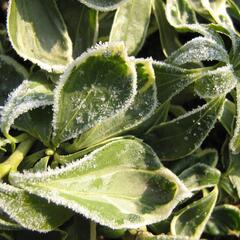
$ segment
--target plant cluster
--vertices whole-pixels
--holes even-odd
[[[7,240],[33,239],[56,240],[94,240],[98,239],[155,240],[239,239],[240,234],[240,32],[240,0],[234,0],[61,0],[0,0],[0,8],[0,190],[0,239]]]

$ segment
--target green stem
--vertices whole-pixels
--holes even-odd
[[[10,156],[6,161],[0,164],[0,179],[7,175],[10,171],[16,171],[17,169],[17,168],[24,158],[32,146],[35,140],[31,137],[28,138],[28,139],[19,144],[19,145],[17,148]]]
[[[97,236],[96,227],[96,223],[93,221],[91,221],[90,224],[90,240],[96,240]]]

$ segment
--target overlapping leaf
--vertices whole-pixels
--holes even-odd
[[[52,86],[46,79],[45,75],[41,72],[33,75],[29,80],[25,80],[16,90],[12,92],[7,101],[3,109],[2,114],[1,125],[1,129],[4,135],[7,136],[9,135],[9,131],[11,126],[14,122],[20,115],[29,111],[33,109],[53,104],[53,99]]]
[[[27,191],[47,199],[53,202],[67,207],[97,222],[112,228],[134,228],[160,221],[168,217],[178,202],[190,196],[189,192],[177,177],[170,171],[162,166],[158,158],[150,147],[137,140],[123,139],[122,140],[114,141],[94,151],[90,154],[82,159],[59,169],[45,171],[37,174],[31,173],[15,173],[10,175],[10,182],[14,185],[21,187]],[[128,183],[126,188],[126,180]]]
[[[188,155],[196,150],[202,143],[210,131],[213,127],[218,118],[222,112],[224,101],[224,97],[219,97],[212,100],[208,103],[203,106],[192,111],[180,117],[169,122],[164,123],[154,127],[146,134],[145,138],[148,143],[150,143],[158,154],[159,158],[165,160],[174,160]]]
[[[30,194],[22,190],[6,184],[0,183],[0,209],[8,215],[12,219],[18,223],[23,227],[32,230],[43,232],[45,232],[53,230],[62,224],[71,217],[72,213],[71,211],[60,206],[58,206],[49,203],[45,200],[36,196]]]
[[[25,59],[31,60],[33,63],[37,64],[42,68],[48,71],[61,72],[65,69],[66,65],[72,61],[72,43],[68,35],[66,27],[61,16],[54,0],[43,0],[39,1],[25,0],[11,0],[9,4],[8,15],[8,32],[12,45],[18,54]]]
[[[151,4],[149,4],[149,0],[130,0],[126,2],[126,3],[119,7],[116,13],[111,31],[110,36],[110,42],[120,41],[124,42],[129,54],[134,55],[138,53],[143,44],[146,37],[151,13]]]
[[[155,76],[154,71],[152,67],[152,62],[149,60],[136,60],[137,79],[138,83],[137,90],[137,94],[131,104],[127,109],[127,110],[108,118],[85,133],[84,133],[77,139],[74,142],[68,149],[71,149],[71,152],[91,146],[111,137],[122,135],[127,132],[137,129],[147,120],[153,115],[157,105],[157,96],[155,81]]]
[[[200,239],[202,233],[210,217],[216,203],[218,195],[218,189],[216,188],[215,187],[213,191],[206,196],[197,201],[194,202],[183,209],[175,216],[174,217],[171,223],[171,231],[172,235],[189,237],[193,239]]]
[[[70,65],[58,84],[55,90],[54,99],[54,111],[53,126],[54,130],[53,137],[53,142],[56,146],[60,143],[70,139],[75,138],[106,119],[118,113],[127,109],[134,99],[136,92],[136,82],[137,78],[134,63],[126,55],[123,43],[115,43],[97,46],[81,56]]]

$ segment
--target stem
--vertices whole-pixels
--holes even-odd
[[[91,221],[90,224],[90,240],[96,240],[97,236],[96,227],[96,223],[93,221]]]
[[[31,137],[24,141],[25,142],[20,143],[16,150],[10,156],[6,161],[1,164],[0,165],[0,179],[7,175],[10,171],[16,171],[17,169],[17,168],[24,158],[32,146],[35,140]]]

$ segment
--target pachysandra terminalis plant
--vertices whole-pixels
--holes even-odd
[[[2,0],[0,4],[0,91],[0,239],[9,240],[31,239],[58,240],[117,239],[160,240],[231,239],[238,239],[240,234],[240,53],[240,3],[236,0],[197,1],[191,0],[24,0]]]

